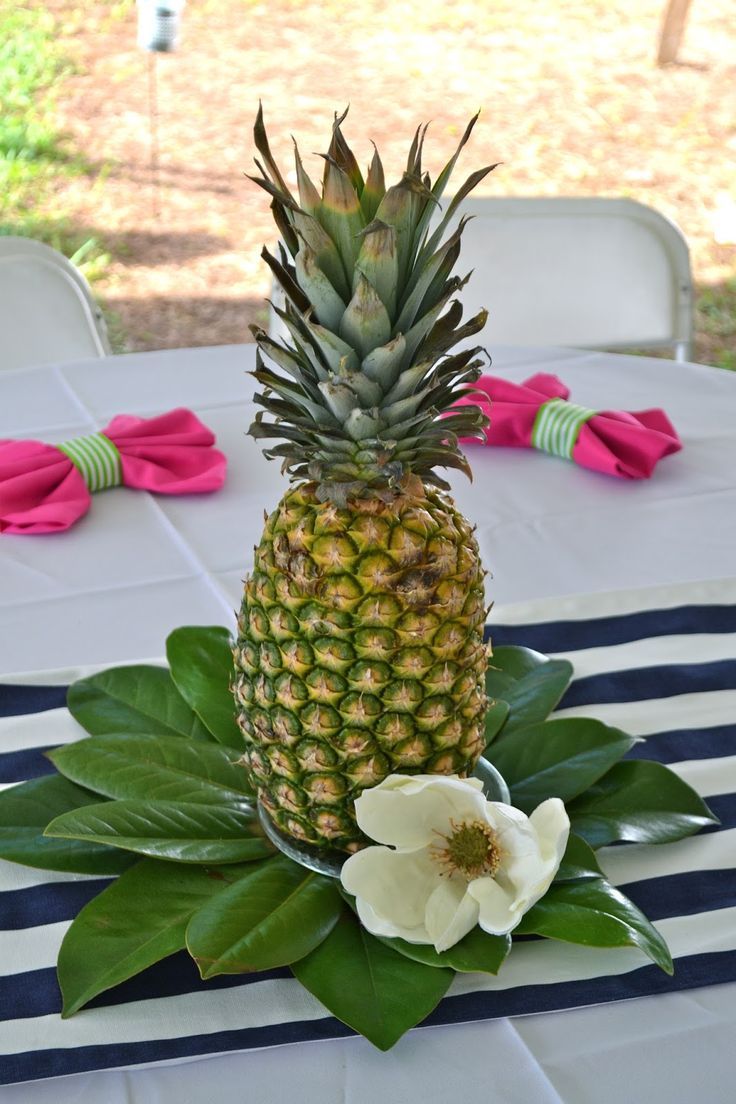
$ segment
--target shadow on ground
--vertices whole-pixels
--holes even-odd
[[[114,352],[138,351],[182,347],[181,333],[188,334],[187,344],[191,346],[205,346],[215,344],[236,344],[253,341],[248,325],[253,324],[266,325],[268,317],[267,308],[263,300],[254,298],[196,297],[148,297],[144,299],[110,298],[103,302]]]
[[[182,262],[195,258],[216,254],[230,249],[226,239],[204,231],[190,233],[137,230],[112,232],[108,231],[99,232],[89,228],[88,237],[99,237],[114,257],[131,266],[139,265],[150,266]]]

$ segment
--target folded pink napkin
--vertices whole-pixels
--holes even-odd
[[[227,458],[213,447],[216,437],[190,410],[179,408],[156,417],[146,419],[128,415],[118,415],[101,431],[53,445],[33,440],[0,440],[0,532],[12,534],[36,534],[62,531],[70,527],[88,511],[93,492],[120,485],[171,495],[215,491],[224,484]]]
[[[623,411],[594,411],[568,402],[569,390],[556,376],[541,373],[533,376],[520,385],[498,377],[482,376],[473,387],[488,396],[476,394],[458,403],[478,405],[490,419],[490,426],[486,431],[486,444],[513,447],[532,447],[570,459],[582,466],[619,477],[634,479],[649,477],[660,458],[682,449],[682,445],[672,424],[660,408],[631,413]]]

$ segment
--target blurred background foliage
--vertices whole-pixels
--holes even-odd
[[[0,231],[41,239],[73,258],[103,298],[117,351],[249,340],[248,321],[263,321],[268,278],[259,258],[261,244],[273,237],[267,203],[244,178],[252,159],[250,130],[258,98],[263,97],[278,158],[290,157],[290,133],[298,134],[304,152],[323,149],[333,110],[352,102],[348,131],[368,160],[371,137],[379,143],[393,173],[415,124],[432,118],[430,157],[442,162],[470,113],[484,110],[464,162],[466,169],[494,159],[505,162],[484,187],[487,194],[627,195],[657,207],[680,224],[690,242],[697,289],[695,359],[736,370],[736,34],[732,0],[694,0],[677,65],[659,70],[654,63],[665,0],[384,0],[366,0],[354,8],[332,0],[188,0],[179,52],[154,57],[137,48],[135,0],[50,0],[21,9],[11,0],[0,0]],[[155,132],[159,161],[151,160]]]

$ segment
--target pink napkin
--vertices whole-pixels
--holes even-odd
[[[213,447],[216,437],[190,410],[179,408],[162,415],[146,419],[128,415],[117,415],[101,432],[74,439],[56,446],[33,440],[0,440],[0,531],[12,534],[36,534],[62,531],[72,526],[90,507],[92,492],[121,484],[162,494],[186,494],[215,491],[224,484],[227,458]]]
[[[484,376],[473,386],[489,397],[477,395],[460,400],[461,405],[471,403],[479,406],[490,419],[490,428],[486,430],[486,444],[513,447],[534,447],[571,459],[579,465],[615,476],[632,479],[649,477],[660,458],[682,449],[679,437],[665,413],[659,408],[634,413],[622,411],[590,411],[567,401],[570,391],[556,376],[541,373],[533,376],[520,385],[497,377]]]

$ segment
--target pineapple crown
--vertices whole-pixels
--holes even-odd
[[[278,438],[282,442],[263,451],[268,458],[280,458],[291,479],[316,481],[318,498],[344,504],[348,498],[379,497],[387,501],[422,481],[447,489],[448,483],[437,474],[436,467],[453,467],[472,475],[457,438],[480,437],[487,420],[474,404],[448,410],[480,375],[482,346],[474,346],[448,356],[448,349],[484,328],[486,310],[462,323],[462,305],[453,297],[469,278],[453,275],[466,217],[444,238],[458,205],[496,165],[472,172],[440,216],[440,198],[478,116],[470,120],[456,151],[433,184],[421,164],[427,125],[415,132],[402,180],[387,189],[379,153],[375,150],[365,179],[341,131],[346,113],[335,117],[329,149],[325,155],[321,195],[305,171],[295,142],[298,199],[291,192],[271,153],[260,105],[254,129],[259,176],[249,177],[272,196],[271,209],[281,236],[277,257],[264,248],[262,254],[285,296],[284,310],[272,305],[290,337],[280,342],[258,327],[251,327],[258,346],[255,378],[263,388],[254,398],[261,408],[248,432],[256,438]]]

